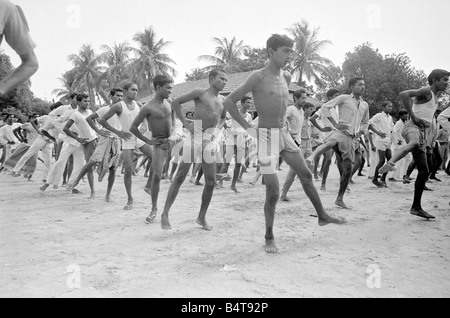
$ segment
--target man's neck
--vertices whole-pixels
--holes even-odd
[[[215,96],[217,97],[219,94],[219,90],[213,86],[210,86],[208,90]]]
[[[70,104],[72,108],[72,109],[76,109],[77,108],[77,104],[70,103],[72,104]]]
[[[270,74],[275,76],[279,76],[280,74],[281,68],[278,66],[271,60],[266,68],[266,71]]]
[[[164,97],[159,94],[156,94],[154,98],[154,102],[155,101],[160,104],[163,104],[165,99]]]
[[[128,97],[126,97],[125,96],[124,101],[126,104],[127,105],[132,105],[133,101],[134,100]]]

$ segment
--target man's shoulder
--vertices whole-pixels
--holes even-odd
[[[3,23],[7,20],[8,17],[11,13],[16,8],[15,5],[8,0],[0,0],[0,27],[3,27]],[[0,31],[3,31],[1,28]]]

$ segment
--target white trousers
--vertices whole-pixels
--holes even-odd
[[[73,171],[71,175],[76,178],[85,164],[85,158],[83,149],[82,145],[74,146],[64,142],[61,151],[59,158],[54,164],[47,179],[46,183],[52,185],[57,186],[61,185],[63,175],[67,161],[72,154],[73,156]],[[66,181],[69,182],[69,180]]]
[[[21,170],[28,160],[38,153],[42,149],[42,158],[44,162],[43,179],[46,180],[51,167],[52,143],[52,142],[44,139],[40,134],[35,141],[28,150],[17,163],[13,170],[13,171],[17,173]]]

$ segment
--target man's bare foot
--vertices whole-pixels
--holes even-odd
[[[201,182],[197,181],[196,180],[195,185],[199,186],[203,186],[203,184]]]
[[[206,220],[197,219],[196,223],[203,227],[203,229],[207,231],[211,231],[212,230],[212,226],[209,225],[206,221]]]
[[[343,218],[341,217],[337,218],[327,215],[327,216],[320,218],[319,216],[319,220],[318,222],[319,226],[325,226],[329,224],[339,224],[339,225],[343,224],[347,224],[347,221]]]
[[[322,184],[320,190],[325,191],[326,191],[326,185]]]
[[[237,190],[236,186],[231,186],[230,189],[234,191],[236,193],[241,193]]]
[[[148,224],[152,224],[157,215],[157,209],[155,208],[153,208],[149,216],[147,216],[146,220],[145,218],[145,223]]]
[[[132,200],[128,200],[127,204],[124,206],[124,210],[132,210],[133,208],[133,200],[131,199]]]
[[[91,194],[89,198],[90,199],[95,199],[95,192],[91,192]]]
[[[255,183],[257,182],[252,181],[248,183],[251,184],[249,185],[255,186]]]
[[[170,223],[169,220],[168,215],[162,214],[161,217],[161,228],[165,230],[170,230],[172,228]]]
[[[278,248],[276,247],[275,240],[273,239],[266,239],[265,250],[266,252],[270,254],[274,254],[278,253]]]
[[[420,209],[413,208],[415,209],[411,209],[410,214],[424,218],[428,219],[427,220],[431,219],[435,219],[435,216],[432,215],[426,212],[423,209],[419,208]]]
[[[144,190],[147,194],[151,195],[151,189],[146,187],[144,187]]]
[[[110,203],[112,203],[113,202],[110,196],[106,196],[105,198],[105,202]]]
[[[338,199],[335,201],[335,205],[336,205],[344,209],[348,209],[348,208],[344,202],[343,201],[343,200]]]
[[[290,199],[286,196],[282,195],[279,200],[279,201],[284,202],[290,202]]]
[[[44,185],[40,187],[40,191],[44,192],[48,187],[50,185],[46,183],[45,185],[44,183]]]

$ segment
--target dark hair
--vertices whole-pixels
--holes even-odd
[[[384,108],[388,106],[390,104],[394,105],[393,104],[391,101],[384,101],[383,103],[382,101],[381,107]]]
[[[355,85],[358,81],[365,80],[361,77],[353,77],[355,78],[351,78],[349,82],[349,86],[350,88]]]
[[[55,103],[50,106],[50,110],[53,110],[59,107],[60,106],[61,106],[64,104],[60,101],[59,101]]]
[[[29,119],[30,119],[35,116],[39,116],[39,114],[35,113],[33,113],[29,115],[28,118]]]
[[[429,74],[428,79],[428,81],[429,85],[432,85],[434,81],[434,80],[439,81],[445,76],[449,76],[450,74],[448,71],[440,69],[435,69]]]
[[[330,89],[329,89],[326,94],[327,98],[329,99],[336,94],[339,93],[339,90],[334,88]]]
[[[313,108],[315,109],[315,107],[312,103],[306,102],[305,103],[303,106],[304,111],[305,110],[312,107]]]
[[[240,100],[241,104],[246,104],[244,103],[248,100],[252,100],[252,97],[248,96],[244,96],[241,100],[241,102]]]
[[[84,93],[79,93],[81,94],[77,94],[76,100],[79,102],[80,102],[84,99],[89,98],[89,96],[88,95]]]
[[[404,109],[402,109],[398,112],[398,116],[401,117],[406,114],[407,116],[408,112],[408,111]]]
[[[220,68],[214,68],[216,69],[212,69],[209,73],[208,78],[210,81],[211,77],[214,78],[221,73],[227,74],[225,70]]]
[[[163,75],[159,74],[154,77],[153,84],[155,89],[157,89],[157,86],[163,87],[165,85],[171,83],[173,83],[173,79],[166,75]]]
[[[293,100],[298,99],[300,98],[302,94],[306,94],[306,90],[302,88],[297,90],[293,93],[293,97],[295,99]]]
[[[133,85],[137,85],[133,82],[129,82],[125,84],[123,88],[123,90],[129,90],[129,88]]]
[[[113,88],[112,90],[111,88],[110,94],[111,96],[115,96],[116,92],[122,92],[123,94],[123,89],[121,88]]]
[[[78,94],[74,92],[70,94],[69,97],[70,99],[74,99],[77,95]]]
[[[292,48],[294,45],[294,41],[291,39],[286,35],[273,34],[267,41],[266,44],[266,48],[267,54],[270,47],[271,48],[275,51],[280,47],[286,46]]]

